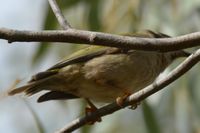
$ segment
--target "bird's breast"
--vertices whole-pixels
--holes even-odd
[[[96,58],[93,59],[85,63],[82,68],[83,77],[84,81],[80,84],[81,88],[80,95],[99,101],[109,101],[113,100],[117,97],[124,94],[126,89],[132,93],[146,86],[152,82],[153,82],[155,78],[159,75],[160,71],[157,69],[156,62],[156,57],[158,56],[151,56],[151,60],[148,56],[141,55],[136,53],[133,54],[120,54],[106,55]]]

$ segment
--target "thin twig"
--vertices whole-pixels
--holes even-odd
[[[59,23],[64,30],[67,30],[71,28],[71,27],[68,21],[65,19],[63,14],[62,13],[62,12],[59,7],[56,1],[57,0],[48,0],[52,10],[53,10],[54,13]]]
[[[4,39],[11,43],[12,42],[66,42],[71,43],[86,44],[101,45],[106,46],[122,48],[131,49],[141,50],[165,52],[179,50],[187,48],[195,47],[196,46],[200,46],[200,32],[193,33],[177,37],[169,38],[158,39],[152,38],[141,38],[124,36],[116,35],[105,33],[88,31],[72,29],[69,29],[65,31],[61,30],[53,31],[24,31],[8,29],[4,28],[0,28],[0,39]]]
[[[128,97],[124,103],[123,107],[126,107],[130,105],[134,105],[143,100],[149,96],[164,88],[165,87],[180,77],[185,73],[188,71],[196,64],[200,61],[200,49],[199,49],[191,55],[186,59],[178,66],[172,71],[164,78],[156,81],[150,85],[141,90],[136,93],[135,93]],[[96,118],[102,117],[106,115],[112,114],[112,113],[121,109],[121,107],[119,107],[115,102],[108,105],[102,107],[97,110],[97,111],[87,115],[81,118],[79,118],[73,121],[68,125],[61,129],[57,132],[55,133],[68,133],[73,131],[87,124],[88,121],[92,121],[98,119]]]

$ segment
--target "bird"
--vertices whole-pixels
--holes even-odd
[[[29,82],[23,86],[13,89],[8,92],[9,95],[13,95],[24,92],[28,96],[38,93],[42,91],[48,91],[39,97],[37,101],[39,102],[43,102],[51,100],[67,100],[71,99],[84,98],[88,103],[93,110],[97,110],[96,109],[92,102],[109,103],[115,101],[120,104],[127,96],[140,90],[152,83],[174,60],[180,57],[187,57],[191,54],[183,50],[173,51],[169,52],[149,51],[136,50],[125,48],[119,48],[103,46],[97,46],[91,45],[74,53],[53,66],[44,71],[38,73],[32,76]],[[170,36],[159,32],[155,32],[150,30],[140,32],[133,34],[125,34],[124,36],[143,38],[170,38]]]

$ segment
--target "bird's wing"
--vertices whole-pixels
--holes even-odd
[[[49,68],[48,70],[50,70],[59,69],[68,65],[73,64],[84,62],[93,58],[101,55],[105,53],[107,49],[108,51],[109,47],[95,46],[89,46],[85,48],[78,51],[74,53],[70,56],[64,59],[55,65]]]
[[[114,48],[102,46],[89,46],[85,48],[78,51],[74,53],[70,56],[61,61],[55,65],[51,67],[45,71],[35,74],[37,75],[32,76],[32,78],[29,82],[29,83],[35,81],[39,81],[37,80],[43,79],[55,74],[59,71],[59,69],[67,66],[68,65],[85,62],[96,57],[100,56],[104,54],[110,54],[123,53],[128,51],[130,49],[123,49],[123,50],[118,48]],[[162,38],[171,37],[165,34],[155,32],[148,30],[145,31],[139,32],[135,34],[122,34],[125,36],[136,37],[153,38]]]
[[[48,77],[57,74],[59,70],[60,69],[69,65],[79,63],[85,62],[93,58],[100,56],[104,54],[110,54],[119,53],[121,49],[108,47],[96,46],[89,46],[89,47],[82,49],[72,54],[72,55],[61,61],[55,65],[51,67],[45,71],[37,73],[37,74],[32,76],[32,78],[29,82],[29,83],[37,81]]]
[[[92,46],[85,48],[76,52],[69,57],[58,63],[47,70],[43,72],[41,72],[33,76],[31,80],[28,82],[30,83],[39,81],[49,77],[55,75],[59,70],[60,69],[67,66],[68,65],[84,62],[96,57],[100,56],[107,53],[108,54],[113,54],[120,51],[119,49],[115,48],[106,47],[96,46]],[[38,102],[42,102],[52,100],[65,100],[78,98],[80,98],[72,94],[64,92],[55,91],[51,91],[49,92],[48,92],[39,97]],[[36,90],[34,89],[28,89],[31,90]]]

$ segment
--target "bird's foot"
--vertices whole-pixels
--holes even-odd
[[[116,98],[116,102],[118,106],[123,107],[125,101],[127,97],[128,97],[133,93],[129,93],[131,92],[126,90],[125,91],[124,95]],[[138,103],[135,103],[129,106],[129,109],[135,110],[138,106],[139,105],[140,105],[139,101]]]
[[[126,90],[123,96],[121,96],[117,97],[116,100],[117,105],[120,105],[118,106],[123,107],[123,105],[127,97],[131,95],[131,93],[127,91]]]
[[[140,104],[140,102],[133,104],[128,107],[129,109],[133,110],[137,109],[137,108]]]
[[[97,111],[99,109],[88,99],[86,99],[87,103],[88,103],[89,107],[86,107],[85,110],[86,115],[89,115],[93,112]],[[101,117],[97,117],[99,118],[94,119],[96,120],[88,121],[87,124],[91,125],[95,123],[96,122],[101,122],[102,121]]]

